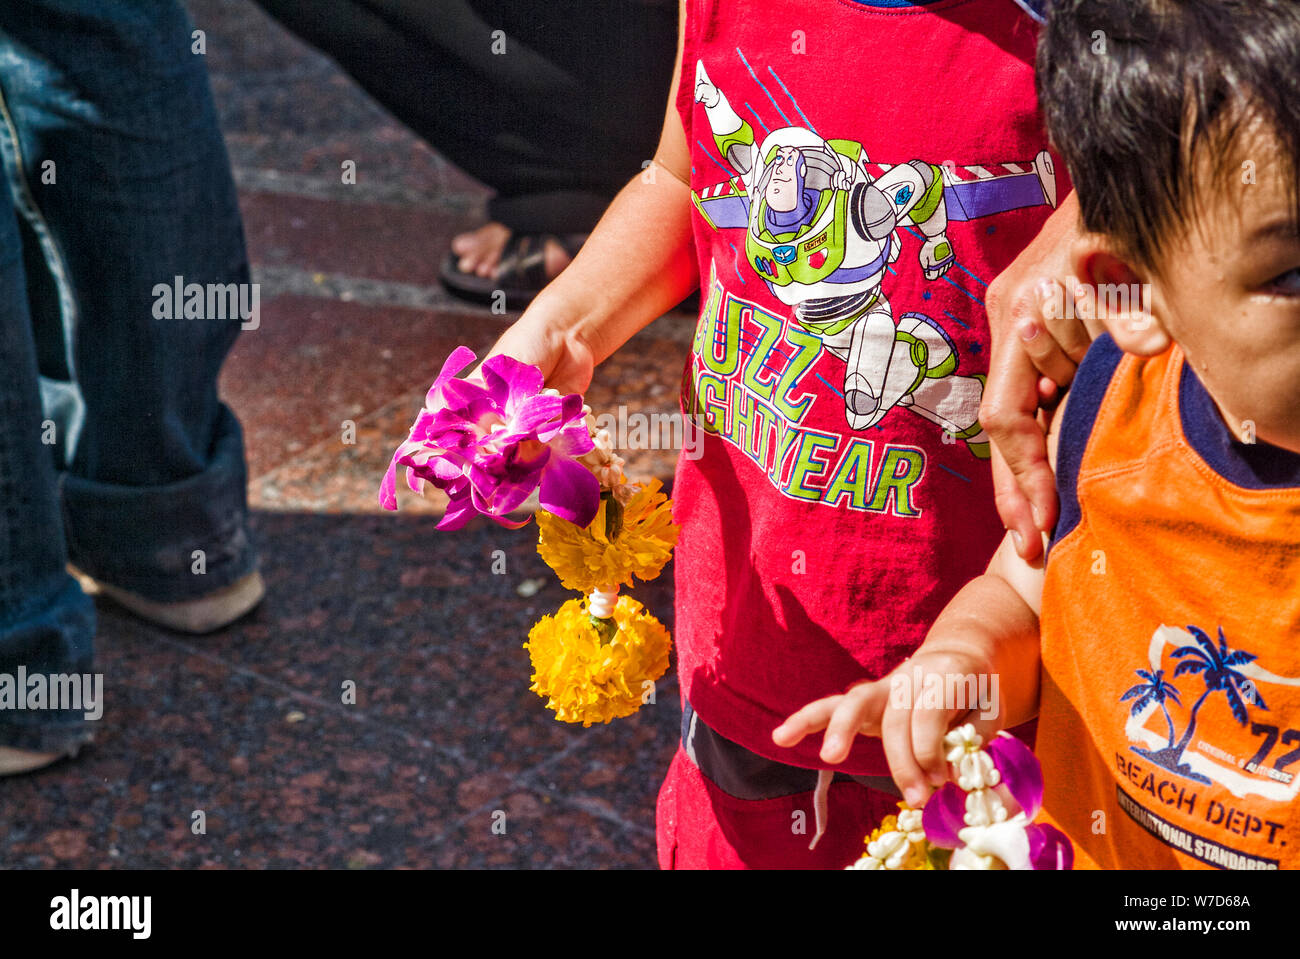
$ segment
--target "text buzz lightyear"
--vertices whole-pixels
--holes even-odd
[[[697,328],[685,399],[686,410],[706,430],[727,440],[758,466],[781,493],[791,498],[908,518],[921,516],[913,491],[926,473],[926,453],[910,444],[886,443],[800,425],[816,395],[801,386],[822,349],[821,339],[754,303],[735,296],[712,277],[709,299]]]

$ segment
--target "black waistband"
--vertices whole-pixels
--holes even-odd
[[[758,755],[722,736],[704,723],[689,704],[685,702],[682,717],[682,741],[685,752],[705,776],[727,794],[739,799],[750,801],[769,799],[815,791],[818,771],[784,764]],[[899,792],[890,777],[870,776],[854,776],[844,773],[836,773],[833,782],[850,781],[897,796]]]

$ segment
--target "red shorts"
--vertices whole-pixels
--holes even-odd
[[[863,854],[865,837],[887,816],[897,811],[898,798],[849,780],[832,782],[828,796],[827,829],[814,851],[808,848],[816,832],[813,790],[760,800],[744,800],[728,794],[703,775],[680,744],[657,800],[657,838],[659,865],[665,869],[730,869],[763,868],[843,869]]]

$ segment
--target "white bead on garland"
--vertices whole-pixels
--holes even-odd
[[[588,596],[588,610],[590,615],[599,619],[607,619],[612,617],[616,606],[619,589],[619,584],[615,584],[605,590],[593,590]]]
[[[847,868],[870,870],[900,870],[911,854],[913,845],[924,842],[925,836],[922,824],[922,811],[914,809],[902,809],[897,816],[897,830],[882,833],[878,838],[867,845],[867,854]]]

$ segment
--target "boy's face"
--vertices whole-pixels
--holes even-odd
[[[1241,439],[1253,438],[1300,452],[1300,244],[1287,178],[1294,176],[1272,133],[1257,125],[1243,133],[1233,148],[1236,158],[1223,177],[1214,178],[1205,162],[1197,184],[1198,208],[1182,235],[1159,252],[1159,275],[1147,277],[1152,285],[1152,316],[1135,323],[1152,322],[1180,346],[1232,431]],[[1110,329],[1119,344],[1127,349],[1119,328]],[[1115,321],[1131,328],[1136,321],[1131,317]]]

